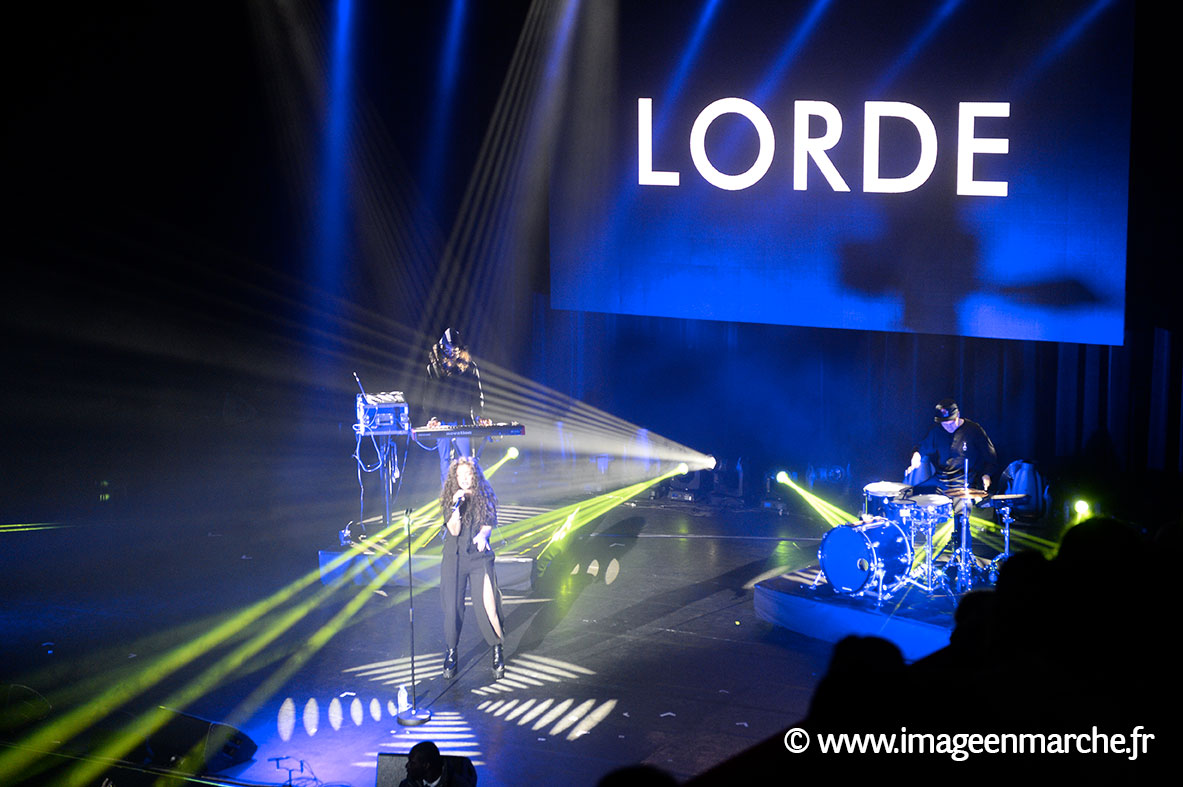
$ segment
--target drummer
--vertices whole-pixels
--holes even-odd
[[[963,492],[958,496],[956,490],[979,490],[979,494],[988,492],[997,463],[997,456],[993,444],[983,428],[978,424],[961,416],[957,402],[949,397],[941,400],[935,407],[934,424],[919,445],[915,447],[907,473],[916,493],[943,493],[953,498],[953,510],[960,531],[963,517],[968,517],[971,497]],[[935,471],[928,479],[916,479],[924,459],[930,462]]]

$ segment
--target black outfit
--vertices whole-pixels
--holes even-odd
[[[921,485],[934,487],[939,491],[966,486],[966,459],[969,460],[969,488],[982,489],[982,476],[987,475],[996,480],[997,456],[991,440],[980,425],[968,419],[963,419],[963,424],[950,435],[940,424],[934,424],[915,451],[930,462],[936,470],[930,484]]]
[[[476,424],[483,416],[484,397],[478,369],[473,362],[463,371],[458,370],[441,379],[432,379],[429,399],[432,403],[431,414],[444,424]],[[479,447],[474,455],[471,437],[459,437],[450,439],[440,438],[437,443],[441,475],[441,485],[445,481],[449,465],[453,458],[479,456]]]
[[[914,487],[915,491],[943,493],[951,489],[958,489],[967,487],[967,459],[968,463],[968,487],[975,489],[983,489],[983,476],[989,475],[993,484],[997,479],[997,456],[991,440],[980,425],[968,419],[963,419],[963,423],[951,434],[936,422],[915,450],[936,469],[930,480]],[[952,510],[957,523],[957,530],[953,535],[954,550],[962,546],[972,553],[972,544],[967,520],[971,503],[967,497],[953,498]],[[961,545],[959,533],[965,533],[966,541]]]
[[[490,646],[502,644],[503,638],[498,636],[488,616],[484,601],[484,591],[486,576],[492,586],[499,629],[504,633],[501,598],[494,570],[494,554],[491,548],[480,552],[472,539],[485,525],[496,527],[496,508],[493,502],[482,507],[477,500],[461,503],[461,525],[459,535],[454,537],[448,530],[445,521],[443,552],[441,567],[441,590],[447,648],[452,651],[458,646],[465,610],[465,595],[471,584],[472,605],[485,640]]]
[[[432,415],[444,423],[472,424],[483,416],[484,399],[479,370],[475,363],[469,363],[463,371],[456,368],[444,377],[437,379],[428,377],[431,384],[430,396]]]

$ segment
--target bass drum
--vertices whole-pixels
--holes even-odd
[[[909,574],[913,561],[913,549],[909,535],[899,523],[878,517],[862,523],[833,527],[822,539],[819,550],[819,563],[826,578],[837,593],[856,594],[877,585],[877,574],[881,567],[883,574],[883,586],[888,589],[898,584]]]

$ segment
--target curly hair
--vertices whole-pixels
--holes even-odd
[[[467,464],[472,468],[475,478],[475,487],[470,505],[480,506],[477,510],[485,510],[488,514],[487,518],[490,524],[495,523],[497,499],[493,490],[475,459],[471,457],[460,457],[451,462],[440,497],[440,512],[445,520],[449,517],[453,504],[453,497],[459,486],[457,475],[458,468],[462,464]]]

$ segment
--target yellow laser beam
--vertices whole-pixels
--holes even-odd
[[[782,471],[776,475],[776,481],[788,487],[798,494],[823,520],[826,524],[832,527],[857,520],[857,517],[832,504],[816,495],[806,490],[791,480],[786,472]]]

